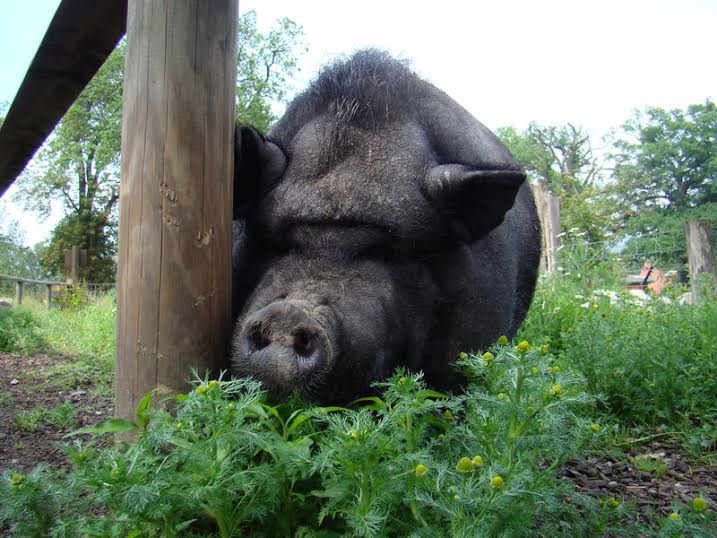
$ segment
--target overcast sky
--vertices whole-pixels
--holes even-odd
[[[595,146],[609,129],[621,125],[630,115],[632,110],[650,105],[666,108],[681,108],[710,99],[717,100],[717,0],[486,0],[433,2],[393,0],[364,0],[348,2],[325,0],[240,0],[240,10],[256,10],[260,27],[270,27],[275,19],[286,16],[303,26],[309,51],[301,60],[295,90],[300,90],[326,61],[363,47],[378,47],[411,61],[414,69],[459,102],[490,128],[512,125],[523,130],[531,120],[546,124],[571,122],[588,130]],[[0,0],[0,102],[12,100],[59,1],[55,0]],[[25,224],[28,245],[44,238],[54,222],[32,225],[32,216],[23,216],[13,207],[10,215]],[[11,205],[6,194],[3,206]]]

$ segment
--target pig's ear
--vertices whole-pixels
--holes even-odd
[[[424,181],[424,192],[436,205],[441,212],[448,217],[457,233],[465,240],[474,240],[481,237],[502,223],[506,214],[513,206],[518,191],[525,180],[525,174],[519,170],[481,170],[458,164],[436,165],[429,169]]]
[[[235,132],[234,192],[233,209],[234,219],[244,217],[249,207],[255,206],[262,197],[273,188],[281,178],[287,166],[287,159],[282,149],[251,127],[237,125]]]

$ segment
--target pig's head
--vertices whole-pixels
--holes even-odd
[[[261,380],[270,392],[281,396],[295,391],[324,402],[345,401],[367,391],[372,381],[388,376],[399,364],[414,370],[432,370],[431,361],[446,362],[447,345],[441,332],[440,310],[447,300],[444,265],[447,259],[459,259],[463,245],[477,241],[501,223],[525,177],[505,149],[487,129],[441,91],[417,78],[406,66],[371,50],[326,69],[306,92],[295,100],[267,139],[248,127],[236,128],[235,216],[241,224],[234,256],[237,318],[232,346],[233,375],[250,375]]]

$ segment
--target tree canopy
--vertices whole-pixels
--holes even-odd
[[[620,191],[626,201],[626,216],[632,216],[644,211],[681,212],[709,203],[717,202],[717,106],[709,100],[702,104],[691,105],[685,110],[676,109],[668,111],[655,107],[648,107],[643,111],[638,111],[622,127],[623,135],[614,141],[615,152],[611,155],[615,162],[614,176]]]
[[[0,273],[24,278],[39,279],[44,276],[38,257],[34,251],[23,244],[25,238],[16,221],[9,219],[5,211],[0,206]],[[6,295],[12,293],[12,283],[8,281],[0,281],[0,294]]]
[[[552,193],[558,195],[561,201],[561,222],[563,230],[577,228],[586,233],[590,241],[602,241],[610,230],[610,223],[613,213],[601,179],[602,168],[593,154],[590,138],[582,129],[571,124],[547,126],[532,123],[522,133],[511,127],[498,129],[497,133],[499,137],[526,171],[532,182],[544,182]]]

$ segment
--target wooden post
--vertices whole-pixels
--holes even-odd
[[[23,296],[23,288],[24,282],[20,280],[16,280],[16,285],[15,302],[14,300],[15,305],[19,305],[22,304]]]
[[[71,264],[70,279],[73,284],[78,283],[79,279],[80,252],[80,247],[76,245],[71,248]]]
[[[46,285],[47,289],[47,307],[48,311],[51,307],[52,291],[52,285],[48,284]]]
[[[560,199],[548,191],[546,183],[542,181],[532,186],[539,218],[541,223],[543,248],[542,263],[546,272],[552,272],[556,270],[557,266],[557,251],[561,244],[560,231]]]
[[[699,276],[703,274],[710,274],[717,278],[717,271],[715,267],[715,262],[713,245],[714,243],[711,220],[689,220],[684,222],[684,227],[687,247],[691,286],[693,298],[695,302],[699,301],[701,292],[699,288]]]
[[[192,367],[202,374],[207,368],[216,373],[223,363],[231,331],[231,255],[233,146],[238,0],[129,0],[123,116],[117,305],[116,416],[131,419],[139,399],[155,388],[160,395],[188,390]]]

